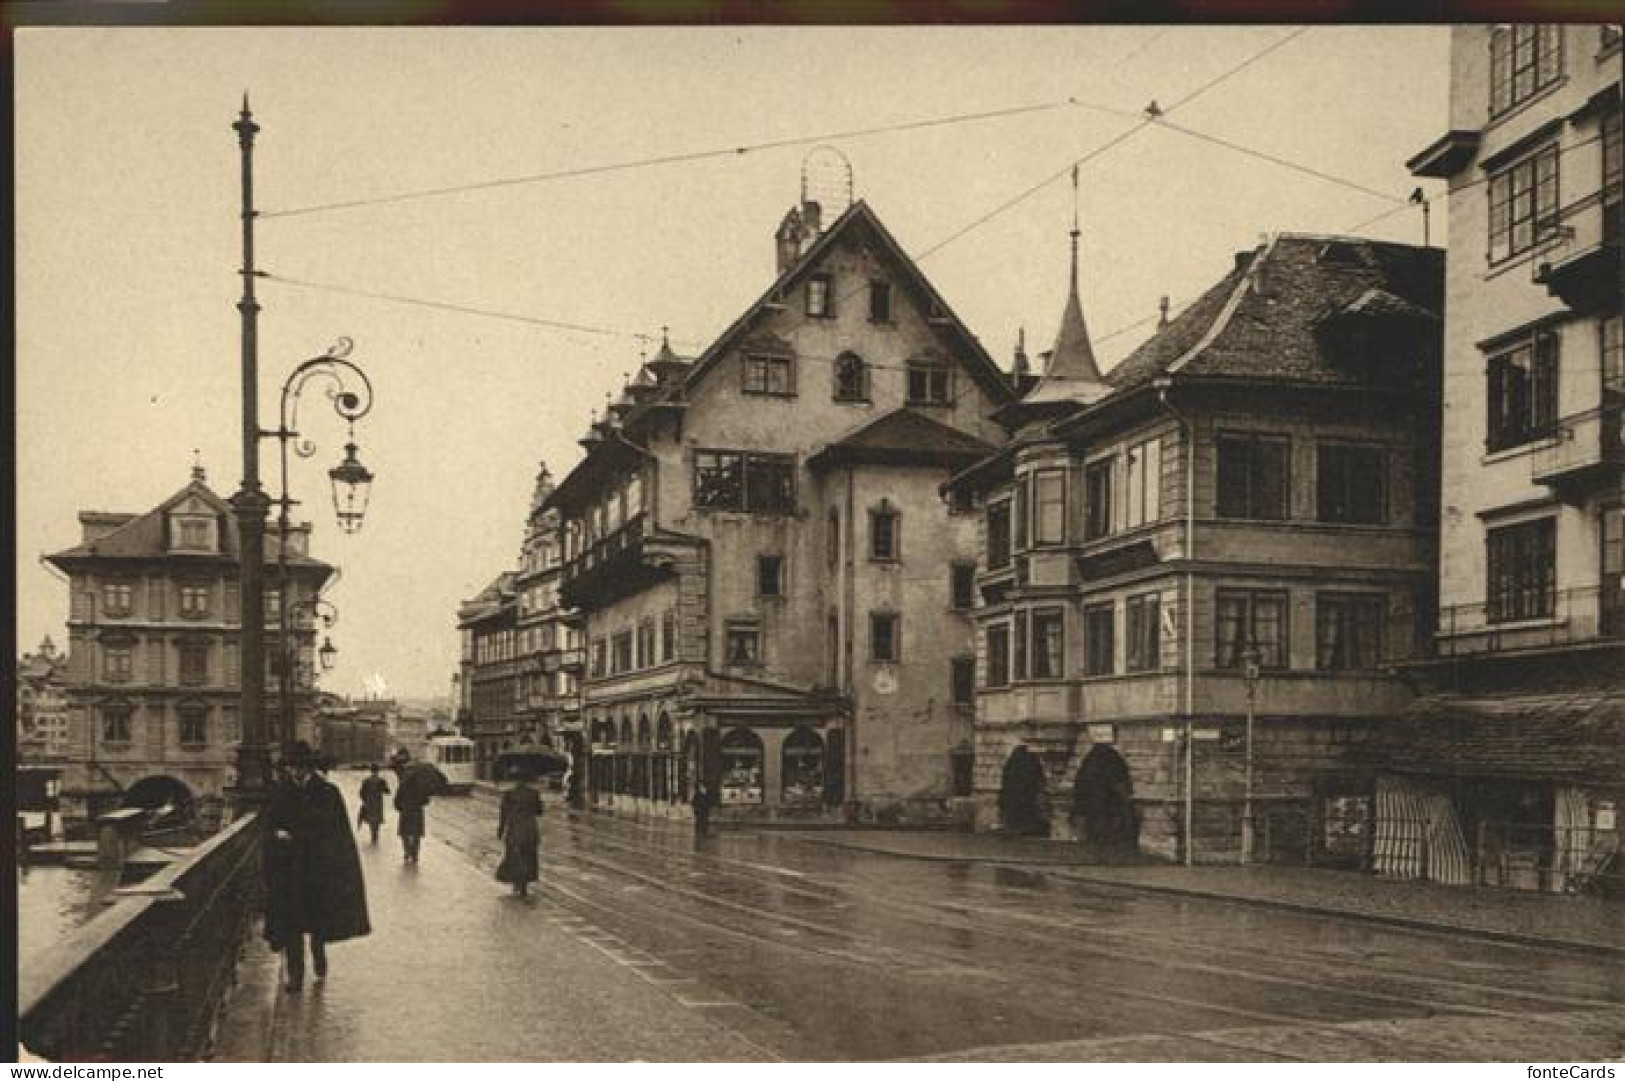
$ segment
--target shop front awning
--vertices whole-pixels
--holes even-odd
[[[1625,690],[1596,689],[1540,693],[1436,694],[1419,698],[1404,713],[1381,726],[1360,755],[1373,767],[1388,772],[1458,777],[1522,779],[1625,786]]]

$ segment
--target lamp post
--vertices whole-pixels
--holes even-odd
[[[277,431],[266,433],[259,428],[257,326],[260,308],[255,294],[256,270],[254,254],[253,148],[259,127],[253,120],[246,93],[234,127],[240,148],[242,294],[236,306],[240,314],[241,433],[243,466],[240,488],[230,499],[238,527],[240,655],[239,738],[231,797],[238,813],[250,812],[262,803],[271,779],[271,736],[264,711],[265,681],[265,531],[271,500],[263,490],[259,473],[259,442],[269,436],[281,440],[283,485],[279,562],[285,572],[288,499],[286,480],[287,443],[296,437],[290,411],[306,378],[324,369],[337,386],[331,396],[340,415],[352,423],[371,407],[371,388],[363,373],[344,358],[351,346],[346,338],[326,354],[301,364],[283,387],[282,422]],[[334,485],[335,510],[346,533],[359,528],[372,476],[360,462],[350,441],[343,462],[328,473]],[[359,377],[365,396],[345,387],[341,372],[348,370]],[[291,665],[282,664],[283,703],[292,701],[287,686]],[[314,447],[304,442],[295,448],[304,457],[314,452]],[[279,604],[279,615],[286,636],[286,604]]]
[[[299,608],[310,608],[329,628],[337,619],[337,609],[319,596],[301,600],[291,597],[288,557],[292,507],[298,502],[289,495],[288,460],[290,446],[299,457],[312,457],[318,448],[297,430],[299,398],[307,385],[318,380],[324,384],[335,411],[348,425],[344,459],[329,472],[333,503],[339,526],[347,534],[360,530],[369,498],[373,474],[360,462],[354,440],[354,424],[371,410],[373,395],[366,373],[347,358],[354,345],[348,338],[341,338],[323,354],[304,361],[292,371],[282,386],[278,429],[260,434],[279,442],[280,482],[278,529],[278,623],[282,662],[279,666],[279,736],[284,755],[297,737],[294,703],[296,644],[293,639],[292,615]]]
[[[315,672],[331,672],[338,652],[328,636],[323,636],[322,645],[314,651],[314,668],[307,667],[299,658],[299,643],[296,632],[305,626],[300,616],[307,612],[313,623],[319,623],[323,629],[331,629],[338,620],[338,610],[331,602],[319,596],[289,602],[285,592],[278,598],[283,602],[279,612],[281,639],[279,679],[279,739],[282,750],[285,755],[296,735],[296,711],[294,707],[294,694],[301,687],[313,683]],[[283,620],[284,613],[292,613],[289,618]]]
[[[239,533],[240,617],[240,733],[232,798],[239,813],[252,810],[262,802],[270,779],[270,750],[263,712],[264,686],[263,595],[264,529],[270,502],[261,487],[258,469],[257,348],[257,319],[259,307],[254,290],[256,272],[254,262],[252,159],[254,136],[259,129],[253,122],[246,93],[241,112],[233,127],[238,134],[241,164],[242,294],[237,304],[241,319],[241,428],[243,471],[239,490],[230,498]]]
[[[1254,739],[1255,711],[1257,687],[1260,677],[1260,655],[1256,648],[1249,648],[1243,655],[1247,700],[1246,728],[1245,732],[1244,793],[1241,846],[1241,863],[1246,864],[1253,862],[1254,850],[1254,810],[1253,801]]]

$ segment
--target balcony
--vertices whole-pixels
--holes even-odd
[[[1625,459],[1622,449],[1621,428],[1625,418],[1625,410],[1619,400],[1610,400],[1597,408],[1563,418],[1556,424],[1555,441],[1537,450],[1530,458],[1531,481],[1553,488],[1559,496],[1571,501],[1582,499],[1596,490],[1600,483],[1617,479]]]
[[[1437,656],[1444,658],[1544,650],[1619,641],[1625,634],[1625,591],[1618,582],[1611,585],[1573,588],[1554,592],[1543,604],[1534,605],[1532,618],[1506,619],[1494,617],[1485,603],[1441,607],[1437,640]]]
[[[594,608],[636,593],[671,576],[670,571],[645,559],[646,519],[642,513],[630,518],[619,528],[589,545],[563,564],[560,585],[560,603],[571,608]]]
[[[1576,312],[1587,313],[1602,309],[1618,302],[1621,265],[1622,207],[1616,192],[1614,201],[1606,204],[1599,198],[1565,214],[1562,225],[1531,265],[1533,282],[1546,286],[1548,293]]]

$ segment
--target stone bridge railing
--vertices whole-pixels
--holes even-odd
[[[233,981],[239,955],[260,903],[260,826],[256,815],[248,815],[211,837],[190,854],[126,891],[115,903],[54,946],[25,962],[19,973],[19,1035],[26,1050],[51,1061],[189,1061],[207,1052],[218,1011]]]

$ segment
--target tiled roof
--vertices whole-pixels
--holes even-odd
[[[1437,694],[1420,698],[1400,717],[1391,722],[1364,751],[1374,765],[1399,772],[1470,777],[1542,778],[1619,783],[1625,776],[1625,693],[1606,690],[1574,690],[1539,693],[1506,693],[1481,695]]]
[[[94,541],[80,544],[52,555],[50,560],[111,559],[237,559],[238,541],[235,515],[232,506],[200,481],[195,480],[149,511],[138,515],[100,515],[104,519],[125,518],[123,523]],[[165,536],[165,516],[174,505],[194,496],[211,506],[222,522],[218,551],[204,553],[172,551],[167,547]],[[269,524],[265,539],[265,558],[267,562],[277,562],[281,540],[273,522]],[[327,563],[290,549],[285,559],[288,565],[331,569]]]
[[[1443,253],[1439,250],[1354,238],[1283,234],[1263,249],[1242,257],[1228,274],[1170,323],[1107,374],[1108,381],[1121,390],[1138,386],[1165,374],[1279,380],[1337,385],[1365,383],[1370,373],[1338,364],[1325,347],[1320,326],[1328,316],[1356,305],[1382,310],[1383,314],[1430,315],[1436,318],[1442,306]]]
[[[898,408],[837,441],[828,444],[809,459],[808,466],[814,468],[839,462],[856,461],[883,464],[964,464],[992,454],[996,448],[981,440],[908,408]]]

